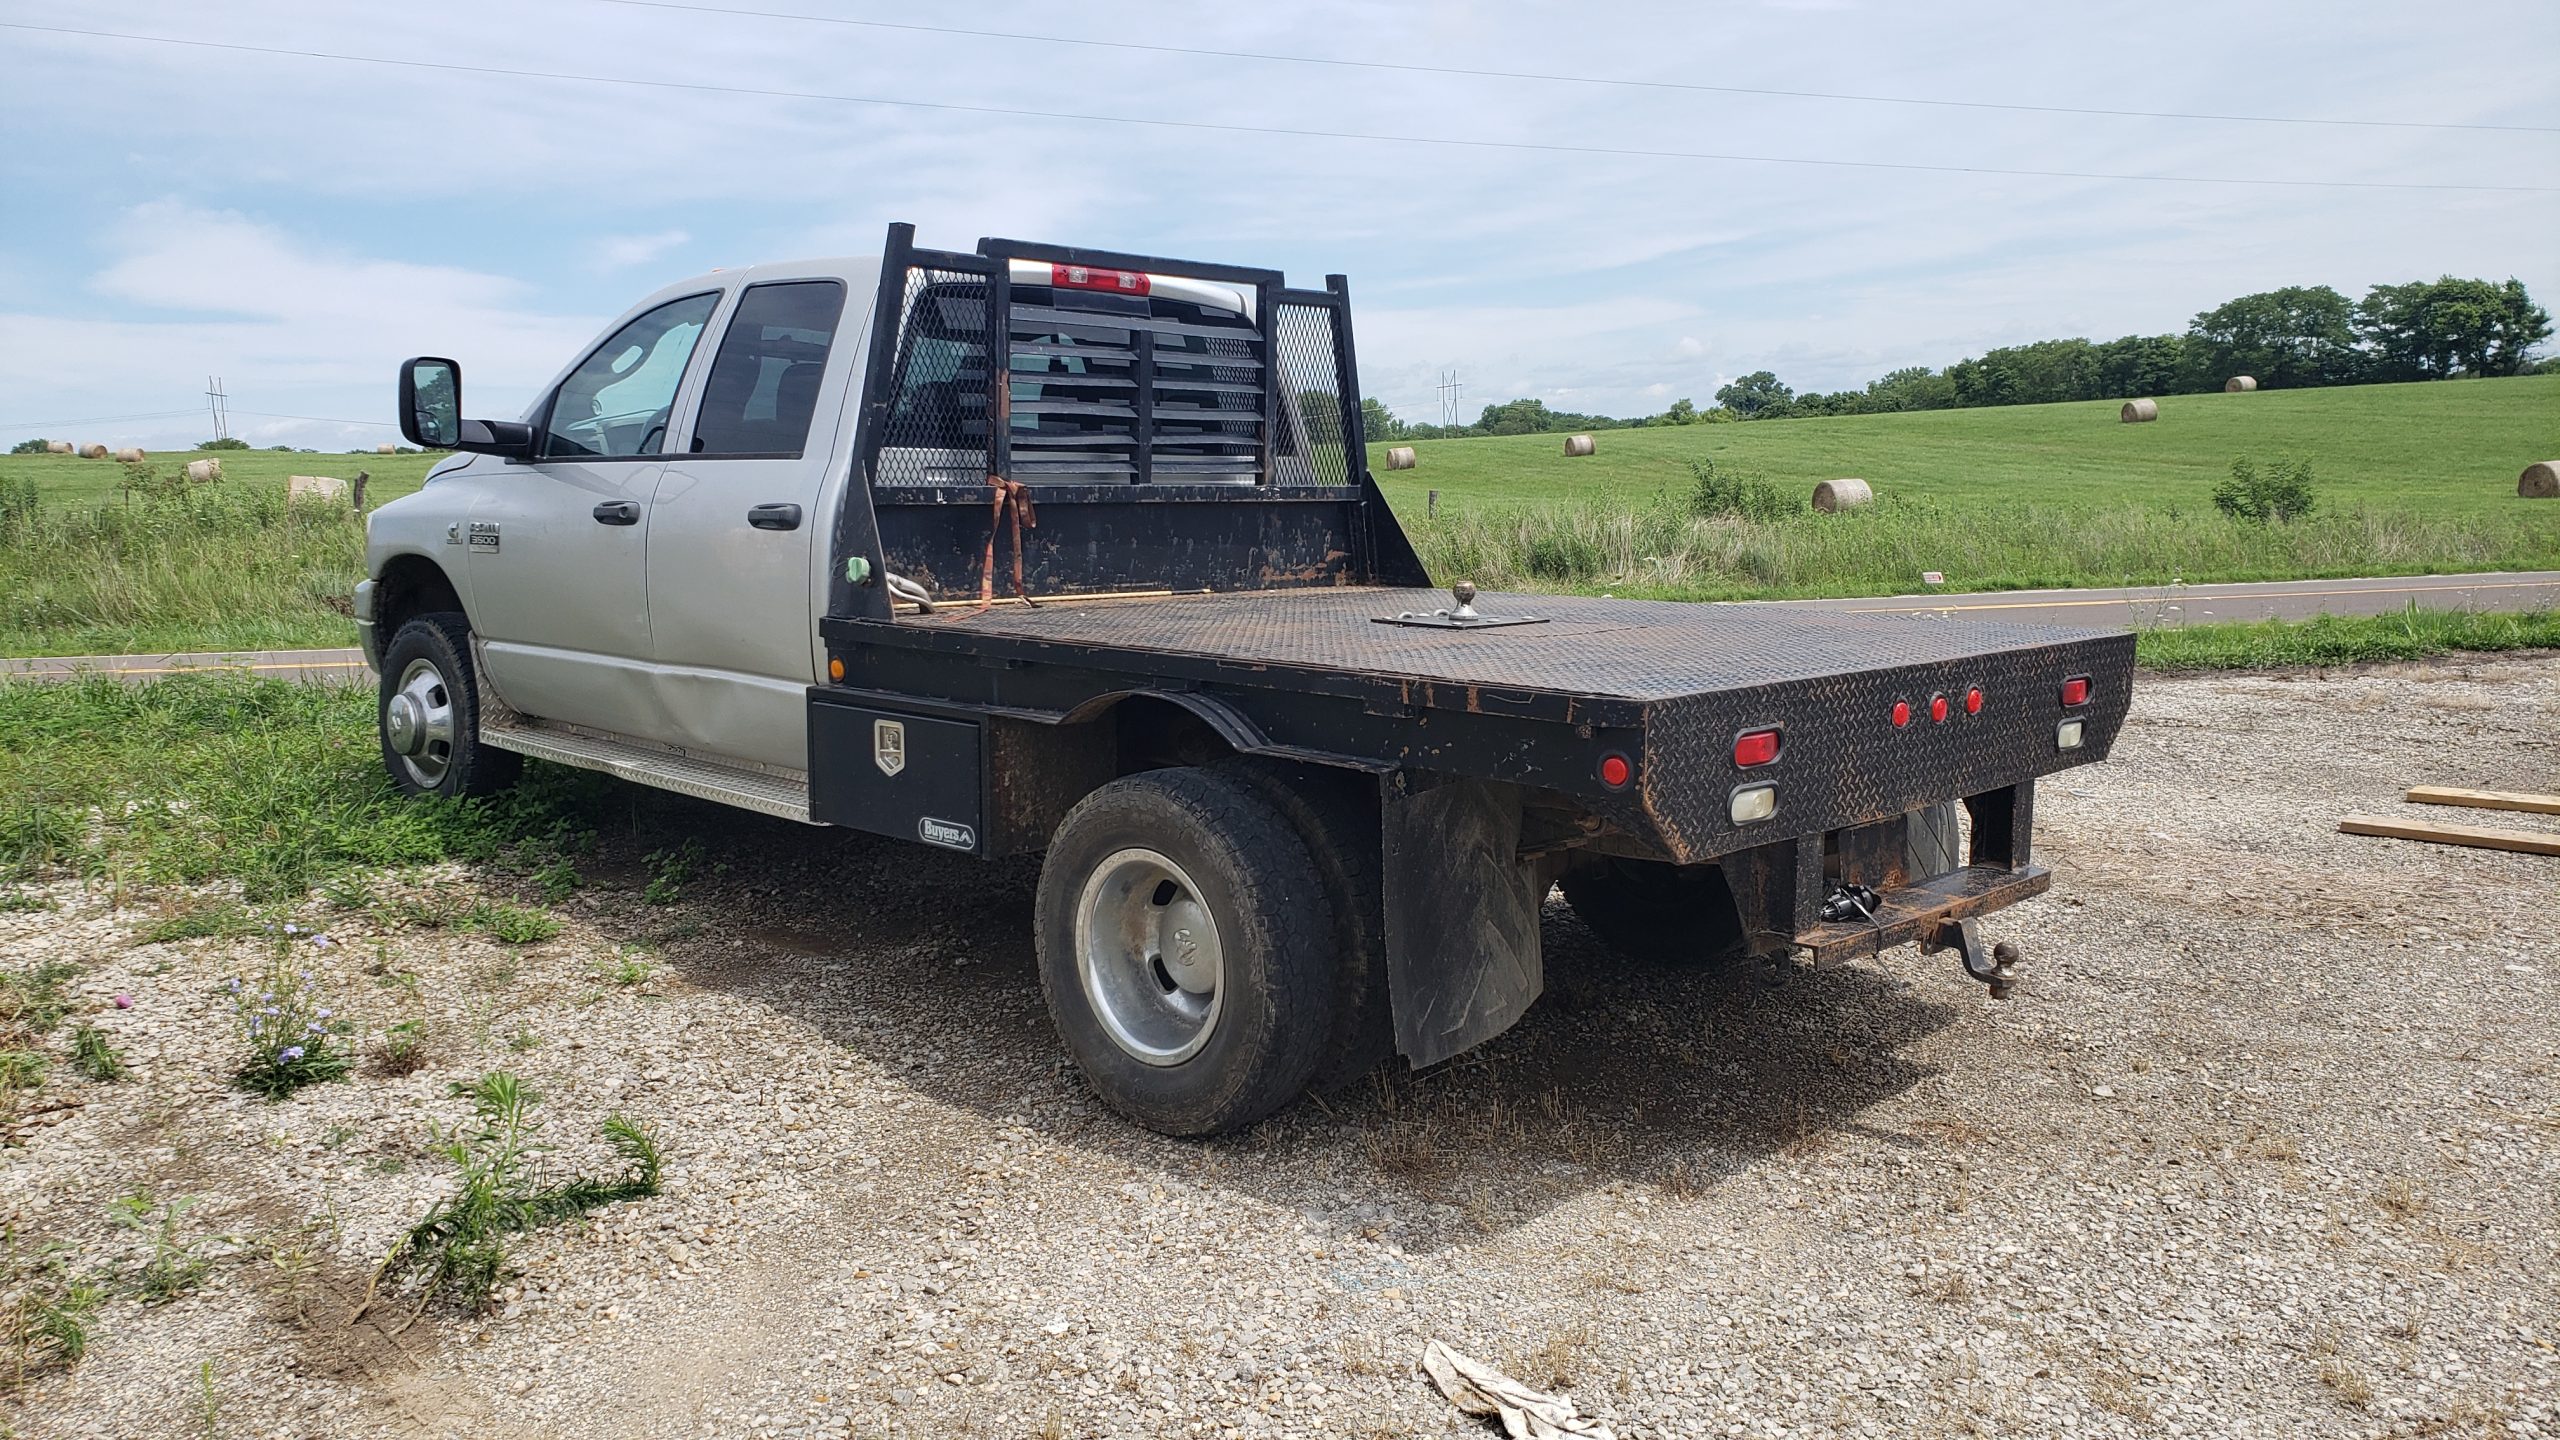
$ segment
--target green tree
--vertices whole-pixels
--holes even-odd
[[[18,441],[8,453],[14,456],[47,453],[48,442],[43,437]]]
[[[1371,442],[1389,441],[1408,438],[1408,427],[1374,397],[1363,397],[1361,409],[1361,424],[1364,437]]]
[[[1762,370],[1741,377],[1719,388],[1715,394],[1716,403],[1745,419],[1774,418],[1789,413],[1794,397],[1792,388],[1779,381],[1772,371]]]
[[[1948,376],[1925,366],[1912,366],[1895,370],[1873,381],[1866,388],[1864,409],[1869,412],[1896,412],[1953,408],[1957,403],[1955,383]]]
[[[2097,391],[2086,398],[2112,398],[2162,395],[2188,388],[2189,368],[2184,337],[2176,335],[2141,336],[2130,335],[2095,346]]]
[[[2239,297],[2193,317],[2186,344],[2190,378],[2201,388],[2218,387],[2227,377],[2245,374],[2255,377],[2263,388],[2285,388],[2349,383],[2361,377],[2363,360],[2352,325],[2353,305],[2335,289],[2325,286],[2291,287]]]
[[[2498,376],[2517,374],[2528,365],[2531,347],[2553,334],[2549,314],[2533,302],[2522,283],[2511,278],[2502,284],[2447,276],[2436,281],[2374,286],[2354,309],[2354,326],[2370,350],[2374,378],[2397,380],[2440,379],[2451,375]]]

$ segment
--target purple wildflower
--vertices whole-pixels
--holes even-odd
[[[304,1057],[305,1053],[304,1047],[299,1044],[286,1047],[279,1052],[278,1058],[283,1061],[297,1061]]]

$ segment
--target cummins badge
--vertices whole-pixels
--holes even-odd
[[[874,721],[874,761],[884,775],[895,777],[903,771],[906,761],[905,731],[903,721],[880,719]]]

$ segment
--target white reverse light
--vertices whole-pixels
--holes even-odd
[[[2082,719],[2070,719],[2061,722],[2057,730],[2056,747],[2061,750],[2080,749],[2084,741],[2085,723]]]
[[[1776,813],[1775,785],[1759,785],[1736,790],[1731,796],[1729,815],[1734,824],[1746,824],[1768,819]]]

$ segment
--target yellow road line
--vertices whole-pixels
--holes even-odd
[[[2236,602],[2348,595],[2426,594],[2444,591],[2462,591],[2510,588],[2560,588],[2560,581],[2529,581],[2427,586],[2356,588],[2311,591],[2297,590],[2234,594],[2204,594],[2193,588],[2170,591],[2161,595],[2102,599],[2018,601],[1963,605],[1950,603],[1846,608],[1840,613],[1901,613],[1935,611],[2071,608],[2164,603],[2175,600]]]

